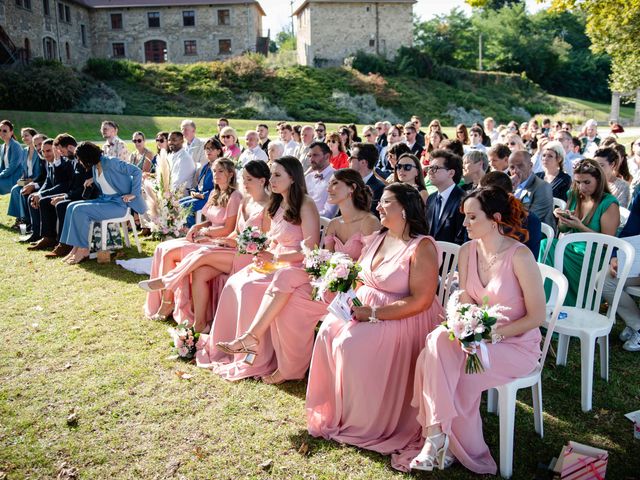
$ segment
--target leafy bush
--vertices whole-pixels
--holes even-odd
[[[249,94],[248,94],[241,108],[242,109],[250,110],[255,113],[251,115],[237,115],[243,118],[252,118],[270,120],[294,120],[285,110],[278,106],[272,104],[260,94],[254,92]]]
[[[470,125],[477,122],[482,122],[485,116],[479,111],[475,109],[468,111],[463,107],[459,106],[452,106],[446,111],[445,115],[449,117],[453,124],[458,124],[462,123],[466,125]]]
[[[113,89],[101,82],[98,82],[87,88],[80,101],[71,108],[72,111],[90,113],[100,113],[123,114],[126,104]]]
[[[127,60],[116,60],[100,58],[93,58],[88,60],[83,71],[95,78],[103,80],[116,79],[126,80],[133,83],[141,81],[145,74],[144,68],[141,64]]]
[[[398,73],[406,75],[410,75],[418,77],[430,77],[433,69],[433,61],[429,55],[415,48],[407,47],[402,46],[398,51],[397,56],[394,61]]]
[[[378,55],[369,54],[363,51],[358,51],[354,56],[347,59],[347,63],[355,69],[365,74],[374,73],[385,75],[393,74],[397,72],[397,69],[395,64]]]

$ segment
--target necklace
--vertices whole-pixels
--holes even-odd
[[[362,216],[349,220],[344,219],[344,217],[342,218],[342,222],[345,224],[351,224],[360,221],[364,218],[365,218],[365,215],[362,215]]]
[[[502,252],[502,248],[504,241],[504,237],[502,237],[500,244],[498,248],[494,254],[492,254],[490,258],[486,261],[486,265],[484,266],[480,265],[480,268],[485,272],[491,269],[495,264],[498,258],[501,254]]]

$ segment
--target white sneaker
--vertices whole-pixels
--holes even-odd
[[[629,339],[623,345],[623,349],[627,351],[630,351],[635,352],[640,351],[640,331],[635,331]]]
[[[619,335],[619,337],[620,341],[625,342],[630,339],[634,332],[634,330],[630,327],[628,326],[627,325]]]

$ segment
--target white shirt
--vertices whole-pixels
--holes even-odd
[[[3,164],[3,169],[5,169],[9,167],[8,153],[9,153],[9,144],[8,142],[4,144],[4,154],[2,162]]]
[[[364,178],[363,176],[363,181],[365,184],[366,185],[369,180],[374,174],[373,170],[372,172],[371,172],[367,175]]]
[[[296,150],[298,148],[299,144],[292,139],[287,143],[285,145],[283,156],[295,156]]]
[[[465,145],[463,146],[463,150],[465,154],[469,152],[470,151],[477,150],[486,153],[487,149],[483,144],[479,144],[477,145]]]
[[[196,167],[192,158],[183,147],[179,151],[168,154],[168,159],[171,170],[171,189],[175,191],[182,187],[187,188],[192,188],[194,185],[194,179],[196,171]]]
[[[456,185],[454,182],[453,184],[446,189],[442,192],[438,192],[439,197],[440,196],[442,200],[438,219],[440,219],[445,208],[446,203],[453,190]]]
[[[104,195],[112,195],[117,194],[117,193],[107,181],[105,177],[104,176],[104,171],[97,176],[97,182],[99,185]]]
[[[268,160],[267,154],[262,149],[259,145],[252,149],[246,148],[242,153],[239,158],[239,162],[243,167],[250,161],[254,160],[267,162]]]
[[[488,137],[490,138],[491,142],[492,145],[496,144],[499,138],[499,133],[496,128],[490,132],[485,132]]]
[[[335,169],[329,164],[322,172],[312,171],[305,176],[305,181],[308,193],[315,203],[320,215],[327,218],[333,218],[338,209],[338,205],[332,205],[327,203],[328,193],[328,183]],[[319,179],[318,174],[323,177]]]

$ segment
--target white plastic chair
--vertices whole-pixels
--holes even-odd
[[[626,292],[630,295],[636,297],[640,297],[640,286],[630,286],[625,288],[625,292]]]
[[[547,224],[541,221],[541,229],[542,233],[547,240],[543,254],[540,260],[543,264],[545,262],[551,247],[552,241],[555,237],[555,233],[553,228]]]
[[[620,223],[619,228],[622,229],[626,224],[630,215],[630,210],[626,208],[622,207],[619,207],[620,219]]]
[[[499,411],[500,450],[500,473],[503,478],[508,478],[512,477],[516,397],[519,389],[531,387],[532,395],[535,431],[543,438],[542,378],[541,376],[554,328],[568,289],[568,282],[565,276],[555,268],[539,263],[538,265],[542,276],[543,284],[547,279],[552,281],[554,294],[547,305],[548,325],[541,356],[539,363],[530,374],[489,390],[487,402],[489,413]]]
[[[119,225],[122,229],[123,239],[126,246],[130,247],[131,245],[128,233],[127,224],[130,224],[138,252],[141,253],[141,249],[136,228],[135,221],[130,208],[128,208],[124,216],[117,218],[106,219],[101,221],[101,250],[107,250],[107,235],[108,233],[107,228],[108,224],[115,223]],[[91,243],[94,222],[91,222],[89,232],[89,243]]]
[[[558,208],[559,208],[562,210],[566,210],[567,206],[567,202],[563,200],[558,198],[553,197],[553,209]]]
[[[631,245],[623,239],[599,233],[572,233],[561,238],[558,242],[556,248],[554,265],[558,270],[563,271],[564,253],[568,245],[578,242],[585,242],[586,246],[582,264],[575,307],[564,306],[562,311],[567,313],[566,318],[559,321],[554,330],[559,334],[556,365],[566,365],[570,338],[575,337],[580,338],[581,352],[581,405],[584,412],[592,409],[592,399],[595,347],[596,339],[600,348],[600,363],[601,377],[608,382],[609,370],[609,349],[608,336],[615,321],[615,315],[622,290],[629,274],[635,253]],[[599,313],[604,282],[608,273],[610,259],[614,248],[623,251],[628,261],[624,262],[614,296],[606,316]],[[592,257],[594,258],[592,268],[588,268]],[[598,267],[598,261],[602,261],[602,266]]]
[[[442,250],[443,258],[441,265],[441,274],[440,281],[438,286],[437,295],[439,302],[445,308],[451,293],[451,286],[457,269],[460,246],[453,243],[441,241],[437,241],[437,245]]]
[[[332,219],[330,219],[326,217],[320,216],[320,247],[324,247],[324,239],[326,231],[327,228],[331,220]]]
[[[195,223],[201,223],[203,218],[203,213],[202,209],[195,212]]]

